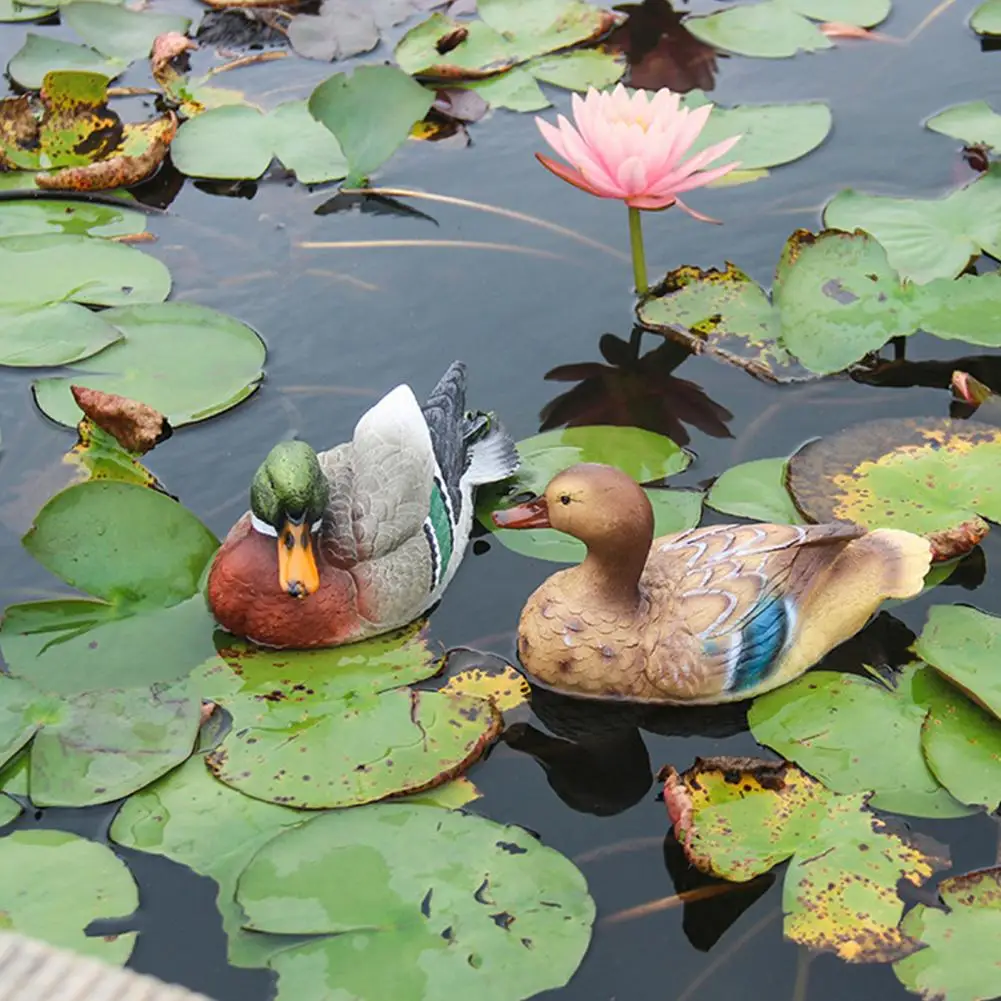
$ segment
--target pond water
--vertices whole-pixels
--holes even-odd
[[[605,247],[601,250],[515,219],[428,200],[404,200],[425,215],[324,210],[334,186],[307,189],[280,176],[240,186],[233,197],[187,180],[165,214],[149,220],[158,241],[143,248],[169,264],[176,298],[228,311],[260,331],[268,346],[267,379],[255,397],[221,417],[176,433],[149,465],[221,537],[246,507],[249,478],[273,442],[296,434],[318,447],[347,439],[359,412],[400,381],[422,396],[454,357],[468,362],[470,404],[497,411],[517,439],[539,431],[541,410],[574,384],[544,378],[556,366],[601,360],[598,340],[609,333],[629,342],[633,302],[624,211],[556,182],[531,156],[542,144],[529,116],[501,111],[472,127],[469,147],[411,142],[378,173],[378,183],[497,205],[571,228]],[[653,776],[663,763],[686,768],[696,755],[757,753],[741,708],[644,713],[635,717],[581,708],[550,696],[471,773],[484,796],[469,809],[531,830],[581,866],[597,903],[599,918],[590,952],[571,983],[555,995],[567,1001],[686,1001],[690,998],[906,998],[889,966],[849,966],[827,955],[807,962],[799,948],[782,940],[780,881],[758,897],[751,891],[615,922],[616,913],[676,892],[670,868],[682,869]],[[845,41],[831,51],[785,60],[720,58],[713,99],[725,104],[817,98],[830,102],[836,125],[821,149],[754,184],[692,194],[690,204],[724,221],[722,228],[701,224],[678,212],[646,216],[650,276],[686,263],[710,267],[729,260],[768,286],[782,242],[797,227],[818,229],[822,205],[841,188],[913,196],[932,196],[973,177],[953,142],[921,128],[923,119],[954,103],[1000,96],[999,53],[984,51],[965,24],[974,0],[960,0],[945,7],[909,44]],[[946,364],[899,369],[897,385],[871,386],[840,378],[803,386],[772,387],[705,357],[691,357],[672,373],[646,362],[659,408],[633,399],[633,419],[660,432],[682,419],[696,459],[676,485],[695,485],[749,458],[786,455],[806,440],[878,416],[949,415],[951,360],[970,351],[919,335],[907,341],[908,360]],[[229,969],[211,883],[164,859],[119,849],[140,883],[139,941],[129,965],[227,1001],[263,1001],[274,989],[270,972]],[[4,452],[0,469],[0,599],[5,603],[57,594],[62,588],[22,553],[18,539],[58,480],[59,459],[73,439],[36,412],[23,373],[0,368]],[[555,568],[479,538],[431,621],[431,637],[448,647],[470,647],[512,658],[516,620],[525,597]],[[828,658],[828,666],[899,663],[932,602],[961,601],[1001,613],[994,572],[1001,545],[993,533],[982,546],[986,563],[965,568],[957,584],[882,614],[861,635]],[[329,65],[289,59],[236,71],[225,82],[267,102],[305,95],[332,71]],[[995,863],[998,826],[982,814],[964,821],[914,821],[914,827],[950,844],[954,872]],[[23,816],[18,825],[62,828],[102,839],[115,805],[84,810],[47,810]],[[881,31],[903,39],[936,7],[933,0],[901,0]],[[465,241],[495,246],[359,247],[363,241]],[[727,437],[708,435],[705,414],[710,401],[729,412]],[[0,53],[6,61],[32,26],[0,27]],[[974,372],[1001,391],[1001,363],[984,354]],[[340,249],[303,249],[302,241],[344,241]],[[639,346],[646,357],[663,343],[648,333]],[[181,3],[165,7],[197,17],[201,8]],[[565,91],[549,93],[561,112],[570,104]],[[698,384],[704,397],[671,382],[674,377]]]

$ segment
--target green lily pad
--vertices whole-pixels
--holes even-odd
[[[997,654],[1001,646],[1001,619],[968,607],[939,605],[930,608],[927,622],[914,647],[916,653],[977,703],[996,717],[1001,719],[1001,682],[997,675]]]
[[[595,910],[582,874],[566,859],[519,828],[432,806],[409,804],[382,804],[322,815],[297,828],[279,834],[257,853],[239,880],[237,898],[247,915],[249,928],[285,936],[289,947],[271,957],[270,965],[279,973],[279,1000],[284,1001],[319,990],[367,1001],[390,997],[403,1001],[455,995],[491,1001],[516,1001],[565,984],[579,965],[590,939]],[[413,852],[413,845],[437,845],[434,852]],[[302,934],[323,936],[302,942]]]
[[[113,605],[82,599],[62,599],[8,605],[0,629],[0,648],[12,673],[47,691],[69,694],[114,687],[170,683],[186,677],[213,655],[212,635],[215,623],[200,594],[171,607],[138,613],[129,605]]]
[[[184,16],[144,10],[131,10],[121,5],[85,0],[76,0],[61,11],[61,22],[70,26],[83,41],[106,56],[131,61],[148,57],[154,40],[157,36],[170,32],[186,34],[192,21]],[[53,65],[47,69],[62,69],[67,67]]]
[[[276,156],[304,183],[317,183],[344,178],[348,171],[347,163],[333,134],[309,114],[305,100],[281,104],[266,116],[258,108],[242,105],[226,106],[208,110],[182,124],[171,146],[172,161],[177,168],[190,176],[213,178],[256,178],[265,172]]]
[[[1001,35],[1001,0],[984,0],[974,11],[969,24],[978,34],[987,35]]]
[[[308,690],[295,699],[275,700],[271,697],[232,697],[224,703],[234,720],[233,731],[205,759],[217,778],[251,797],[308,810],[360,805],[397,794],[418,791],[446,781],[475,761],[500,731],[500,718],[487,699],[399,689],[378,694],[350,693],[340,699],[311,695]]]
[[[612,22],[607,12],[582,0],[479,0],[477,10],[483,21],[511,45],[520,61],[592,40],[610,27]]]
[[[915,668],[911,667],[901,676],[895,689],[862,677],[817,670],[755,700],[747,717],[755,739],[797,764],[837,793],[874,792],[871,803],[876,808],[915,816],[938,817],[960,817],[971,811],[951,796],[932,773],[923,757],[921,735],[926,709],[914,695],[913,682]]]
[[[903,932],[924,947],[894,964],[894,973],[907,989],[928,1000],[947,998],[951,1001],[979,1001],[1001,995],[1001,969],[996,958],[996,944],[1001,934],[1001,866],[943,879],[937,888],[944,910],[920,903],[906,915],[902,923]]]
[[[36,90],[42,88],[45,76],[52,71],[83,71],[96,73],[112,79],[121,74],[128,66],[128,61],[99,51],[91,47],[29,32],[24,43],[8,64],[7,70],[13,80],[25,89]]]
[[[937,278],[952,278],[964,270],[971,259],[985,252],[995,257],[1001,256],[1001,165],[993,165],[988,171],[966,186],[938,199],[914,199],[860,194],[850,189],[840,192],[824,209],[824,224],[829,227],[844,230],[864,229],[883,245],[891,264],[902,277],[918,283],[925,283]]]
[[[590,87],[605,89],[620,81],[627,65],[620,55],[597,49],[585,49],[539,57],[525,64],[524,71],[530,73],[537,80],[572,90],[584,92]]]
[[[146,219],[142,212],[103,204],[27,198],[23,202],[13,201],[0,204],[0,237],[47,233],[83,234],[98,237],[112,237],[138,234],[146,229]],[[28,174],[31,188],[35,187],[33,175]]]
[[[743,105],[727,108],[716,105],[690,150],[691,155],[735,135],[743,136],[730,152],[729,158],[740,161],[740,171],[756,171],[797,160],[819,146],[829,134],[833,121],[831,110],[824,102],[811,101],[782,104]],[[696,108],[710,102],[705,94],[697,90],[686,95],[683,102],[684,107]]]
[[[72,486],[54,496],[40,511],[22,543],[37,561],[69,584],[114,605],[129,605],[134,610],[165,607],[186,599],[197,591],[200,574],[219,544],[216,538],[194,515],[166,495],[128,483],[103,481],[90,481]]]
[[[269,955],[288,944],[282,938],[243,931],[245,916],[234,898],[238,876],[261,847],[283,829],[303,823],[302,812],[247,797],[212,777],[201,757],[194,757],[161,779],[130,797],[117,814],[109,832],[110,840],[125,847],[164,856],[214,880],[218,886],[217,904],[228,940],[228,961],[237,966],[265,966]]]
[[[22,808],[19,803],[10,796],[6,794],[0,794],[0,827],[6,826],[18,818],[22,812]]]
[[[85,929],[93,920],[128,917],[139,905],[138,889],[127,867],[105,846],[62,831],[50,830],[24,830],[0,838],[0,882],[4,887],[4,901],[0,916],[6,929],[116,965],[125,965],[135,944],[136,933],[128,932],[109,935],[85,935]]]
[[[37,6],[21,3],[17,0],[0,0],[0,22],[17,22],[39,20],[52,16],[53,11],[51,6]]]
[[[929,119],[925,124],[928,129],[963,141],[968,144],[981,144],[1001,149],[1001,116],[984,101],[974,101],[951,107]]]
[[[757,283],[728,263],[724,271],[683,267],[671,272],[637,307],[637,317],[645,327],[744,368],[763,379],[785,381],[841,371],[894,338],[922,330],[942,337],[990,346],[1001,344],[1001,274],[934,280],[920,287],[901,280],[894,272],[881,245],[865,233],[828,230],[816,235],[800,229],[788,239],[777,267],[771,302]]]
[[[529,112],[542,110],[552,105],[535,78],[526,68],[518,67],[507,72],[481,80],[464,81],[462,86],[475,92],[493,108],[500,108],[520,112]]]
[[[35,687],[15,678],[0,679],[6,711],[1,731],[8,734],[7,746],[17,746],[32,738],[29,755],[29,789],[32,802],[40,806],[85,806],[111,802],[142,788],[190,756],[199,724],[200,700],[194,687],[187,683],[84,692],[60,698],[39,692]]]
[[[308,101],[309,113],[335,135],[349,166],[348,186],[357,185],[387,160],[406,140],[414,123],[422,119],[433,103],[433,95],[396,66],[369,66],[358,67],[352,74],[338,73],[321,83],[313,92]]]
[[[251,395],[262,380],[266,349],[257,332],[229,315],[191,303],[173,302],[158,305],[107,310],[100,317],[123,333],[125,339],[75,367],[73,376],[56,376],[35,381],[33,388],[37,405],[53,420],[74,427],[81,413],[70,393],[69,385],[82,382],[93,388],[141,400],[165,414],[173,427],[201,421],[229,409]],[[5,241],[0,240],[0,264]]]
[[[0,288],[0,308],[38,306],[68,300],[97,305],[116,305],[163,302],[170,290],[170,275],[165,265],[155,258],[126,245],[84,235],[70,234],[37,234],[0,238],[0,269],[7,278]]]
[[[503,545],[523,555],[563,562],[579,562],[585,555],[584,544],[553,529],[498,529],[490,517],[494,511],[511,507],[527,494],[534,496],[542,493],[550,480],[559,472],[579,462],[598,462],[610,464],[622,469],[639,482],[658,480],[683,471],[691,461],[691,455],[667,437],[643,429],[608,425],[577,427],[546,432],[518,443],[521,465],[516,475],[502,483],[481,488],[477,494],[477,518]],[[667,534],[694,527],[700,519],[702,496],[698,491],[648,489],[647,493],[654,508],[656,534]]]
[[[1001,720],[974,703],[932,668],[926,667],[917,670],[914,683],[915,699],[927,706],[928,714],[922,726],[922,748],[930,770],[958,801],[968,804],[982,806],[993,812],[1001,802]]]
[[[263,648],[225,634],[220,643],[218,656],[206,662],[198,672],[203,696],[226,706],[234,698],[274,702],[282,701],[331,700],[384,692],[430,678],[440,669],[439,657],[429,648],[423,624],[415,624],[401,630],[345,646],[325,649],[292,651]]]
[[[706,505],[722,513],[764,522],[787,524],[804,524],[804,520],[794,504],[785,486],[786,458],[769,458],[746,462],[730,468],[717,478],[706,497]]]
[[[18,367],[43,367],[67,365],[87,358],[122,339],[122,333],[104,321],[101,315],[75,303],[59,302],[37,307],[18,308],[14,307],[0,308],[0,365]]]
[[[30,553],[73,586],[90,589],[103,600],[62,599],[7,606],[0,632],[0,648],[11,672],[48,691],[74,695],[96,689],[171,682],[185,677],[215,651],[212,642],[213,621],[198,590],[201,575],[218,544],[214,536],[191,514],[166,495],[133,482],[107,478],[86,480],[56,495],[42,508],[24,542]],[[101,476],[121,475],[105,462],[98,472]]]
[[[765,2],[730,7],[717,13],[685,18],[684,26],[697,38],[720,49],[746,56],[770,58],[790,57],[801,51],[809,52],[830,48],[834,45],[813,21],[833,21],[871,28],[885,19],[890,12],[891,0],[765,0]]]
[[[919,886],[948,861],[939,856],[939,846],[925,845],[891,829],[868,809],[866,793],[838,795],[789,763],[740,758],[700,758],[683,776],[667,768],[664,796],[676,835],[690,862],[701,871],[743,883],[792,858],[785,876],[782,900],[785,936],[817,950],[833,952],[848,962],[887,962],[907,954],[914,947],[898,926],[904,905],[896,889],[901,881]]]
[[[789,460],[787,486],[797,506],[810,521],[847,521],[869,528],[888,527],[905,529],[930,538],[936,560],[956,557],[972,548],[989,529],[983,518],[1001,521],[1001,488],[994,473],[1001,458],[1001,430],[980,422],[930,418],[874,420],[803,445]]]

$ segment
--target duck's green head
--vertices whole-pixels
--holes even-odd
[[[329,485],[313,449],[303,441],[286,441],[275,446],[255,473],[251,486],[251,508],[253,528],[260,533],[277,538],[280,589],[295,597],[303,598],[315,591],[320,583],[313,536],[318,530],[329,499]]]

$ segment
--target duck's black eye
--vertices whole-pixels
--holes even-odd
[[[569,494],[564,494],[559,497],[560,503],[564,505],[569,505],[571,502],[571,498]]]

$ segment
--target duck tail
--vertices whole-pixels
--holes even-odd
[[[883,575],[882,591],[886,597],[900,599],[912,597],[920,593],[924,585],[924,579],[931,565],[932,551],[929,542],[924,538],[911,532],[895,529],[876,529],[850,545],[873,551],[873,556],[878,556],[878,564]]]
[[[474,486],[497,482],[514,474],[521,464],[514,441],[494,414],[478,412],[467,416],[467,464],[463,479]]]

